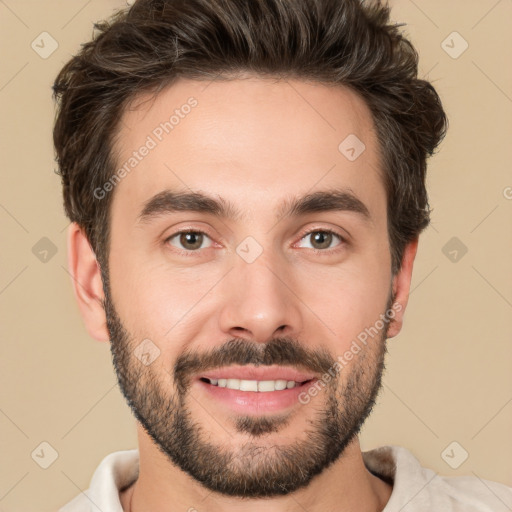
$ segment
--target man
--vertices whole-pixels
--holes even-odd
[[[387,341],[401,331],[420,232],[430,223],[425,181],[426,161],[444,136],[447,121],[438,95],[430,83],[417,78],[417,54],[411,45],[389,21],[388,6],[351,0],[139,0],[128,10],[97,26],[99,32],[61,71],[53,87],[59,103],[54,136],[67,213],[72,222],[68,234],[69,265],[80,310],[91,337],[109,343],[120,387],[137,420],[138,448],[105,456],[92,478],[90,488],[60,510],[65,511],[285,511],[505,511],[512,505],[512,490],[501,484],[467,477],[445,478],[423,467],[407,449],[391,445],[362,453],[357,435],[373,407],[381,385]]]

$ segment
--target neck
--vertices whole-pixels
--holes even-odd
[[[314,478],[308,486],[288,495],[261,499],[244,499],[212,493],[169,461],[158,449],[142,428],[138,424],[139,450],[139,477],[131,487],[120,494],[121,502],[124,512],[139,512],[145,510],[156,512],[166,512],[170,510],[207,510],[211,512],[256,512],[263,508],[269,512],[318,512],[328,510],[370,512],[381,512],[390,498],[392,486],[370,473],[364,464],[359,442],[357,437],[348,445],[341,457],[319,475]]]

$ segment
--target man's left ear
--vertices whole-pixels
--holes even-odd
[[[401,268],[394,277],[392,286],[395,299],[392,307],[395,312],[395,315],[389,326],[387,338],[392,338],[400,333],[403,323],[403,318],[408,301],[412,276],[413,265],[417,250],[419,238],[416,238],[405,246],[403,255]]]

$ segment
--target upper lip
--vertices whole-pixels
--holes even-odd
[[[229,379],[252,380],[262,381],[267,380],[282,380],[300,382],[304,382],[316,378],[313,374],[300,371],[294,368],[277,366],[258,367],[252,366],[227,366],[202,373],[198,378],[215,379]]]

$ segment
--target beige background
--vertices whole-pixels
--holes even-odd
[[[366,424],[361,439],[364,450],[384,444],[398,444],[409,448],[426,466],[443,475],[471,475],[512,485],[512,328],[510,320],[512,309],[512,174],[509,167],[512,160],[512,70],[509,64],[512,52],[512,2],[505,0],[428,0],[392,0],[394,20],[407,22],[406,30],[420,53],[421,75],[430,77],[440,93],[450,119],[450,132],[430,165],[428,183],[434,222],[421,237],[404,329],[398,337],[390,340],[385,381],[376,410]],[[51,134],[54,113],[50,87],[59,68],[92,34],[92,23],[126,4],[119,0],[0,0],[0,29],[2,64],[0,71],[1,157],[0,221],[2,228],[0,299],[2,315],[0,425],[1,434],[0,511],[52,511],[88,487],[92,473],[103,457],[112,451],[136,447],[135,422],[118,389],[108,346],[88,337],[78,312],[66,267],[66,221],[61,204],[60,179],[55,175]],[[58,458],[45,470],[30,455],[45,441],[58,452]],[[44,60],[30,45],[40,41],[46,31],[58,42],[58,49]],[[453,236],[467,247],[467,253],[453,263],[442,251]],[[470,456],[458,469],[451,469],[441,454],[454,441],[458,442],[451,460],[459,459],[464,448]],[[44,263],[38,242],[46,236],[58,251]],[[470,46],[457,58],[452,58],[442,47],[452,46],[451,53],[461,51],[463,42],[454,35],[443,41],[456,30]]]

